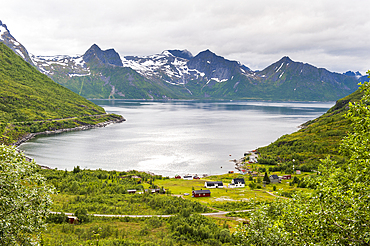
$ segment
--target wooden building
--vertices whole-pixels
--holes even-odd
[[[193,190],[192,193],[192,197],[210,197],[211,194],[210,190]]]

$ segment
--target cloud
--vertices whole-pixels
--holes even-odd
[[[210,49],[217,54],[233,60],[238,60],[254,69],[262,69],[286,55],[296,60],[327,68],[332,71],[343,72],[349,70],[359,70],[363,72],[370,68],[370,58],[368,57],[370,36],[370,22],[364,10],[370,8],[370,2],[363,0],[354,2],[346,1],[317,0],[305,1],[282,0],[278,1],[270,0],[249,1],[233,0],[224,1],[218,0],[189,0],[185,1],[175,0],[158,0],[154,1],[144,0],[126,1],[104,0],[55,1],[41,0],[29,1],[14,0],[2,4],[0,11],[0,19],[7,24],[12,34],[27,47],[31,53],[43,55],[66,54],[72,55],[84,53],[94,42],[104,49],[114,48],[122,55],[149,55],[161,52],[166,49],[188,49],[194,54],[206,49]]]

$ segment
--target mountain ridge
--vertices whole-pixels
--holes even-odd
[[[83,55],[73,57],[69,56],[28,56],[27,50],[11,36],[9,31],[5,25],[1,23],[0,41],[3,42],[24,59],[58,83],[87,98],[102,99],[223,99],[230,100],[235,99],[242,100],[247,99],[268,100],[305,101],[335,101],[355,91],[358,87],[359,80],[364,78],[355,73],[349,72],[342,74],[331,72],[324,68],[318,68],[310,64],[292,61],[287,55],[278,60],[261,71],[254,71],[237,61],[233,61],[217,55],[208,49],[200,52],[194,56],[188,50],[166,50],[159,54],[147,56],[121,56],[114,49],[102,50],[97,44],[93,44]]]

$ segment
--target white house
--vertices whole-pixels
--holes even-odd
[[[192,180],[193,178],[193,176],[189,175],[183,176],[183,179],[186,180]]]
[[[223,182],[221,181],[206,181],[205,184],[205,188],[223,188]]]
[[[245,183],[244,178],[235,178],[237,179],[233,179],[231,183],[230,185],[229,183],[229,188],[234,188],[245,187]]]

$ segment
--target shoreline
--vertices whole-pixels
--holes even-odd
[[[12,145],[18,147],[22,144],[30,140],[39,135],[47,135],[65,133],[63,132],[80,131],[87,130],[97,128],[105,127],[111,124],[120,123],[121,123],[127,120],[123,117],[119,119],[111,120],[93,125],[85,125],[72,128],[67,128],[50,131],[39,132],[35,133],[29,133],[25,136],[20,139],[16,142],[10,145]]]

